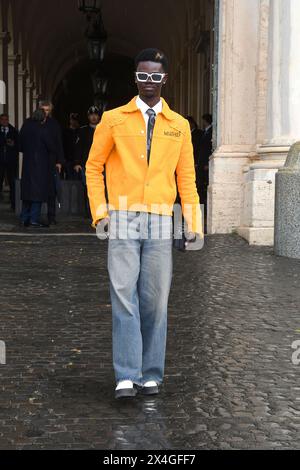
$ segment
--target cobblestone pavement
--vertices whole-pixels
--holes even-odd
[[[41,230],[41,233],[52,235],[58,233],[75,233],[94,234],[95,230],[91,227],[89,219],[87,217],[69,216],[58,214],[57,219],[59,223],[58,225],[52,225],[51,227]],[[0,201],[0,233],[12,233],[29,235],[35,233],[35,229],[24,228],[20,226],[19,220],[14,213],[9,207],[8,204]],[[47,222],[46,214],[43,214],[41,220]]]
[[[106,266],[107,245],[93,237],[80,236],[60,237],[0,235],[1,265],[1,318],[0,339],[6,342],[8,364],[0,366],[0,448],[15,449],[185,449],[284,449],[300,447],[300,367],[292,364],[292,342],[299,339],[300,261],[274,257],[272,248],[252,247],[236,235],[206,237],[205,247],[198,253],[174,253],[174,276],[170,302],[165,380],[160,394],[154,398],[139,396],[130,401],[118,401],[113,398],[114,382],[111,352],[111,317]]]

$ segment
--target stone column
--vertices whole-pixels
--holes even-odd
[[[299,26],[300,18],[300,2],[297,0],[270,0],[269,39],[269,59],[268,82],[267,113],[268,120],[265,139],[259,151],[262,158],[285,160],[289,149],[292,144],[300,138],[300,121],[299,117],[300,97],[300,30]]]
[[[8,32],[0,32],[0,79],[2,83],[1,82],[0,95],[0,113],[4,112],[5,108],[6,101],[6,93],[7,79],[6,72],[4,69],[5,54],[6,50],[5,50],[8,43],[10,37]]]
[[[20,130],[26,118],[26,92],[25,88],[26,82],[27,72],[26,70],[21,68],[18,72],[18,102],[19,106],[18,115],[18,126]]]
[[[34,83],[31,81],[29,77],[28,76],[26,83],[26,118],[30,117],[33,111],[33,97],[32,99],[33,93]]]
[[[38,103],[40,98],[40,94],[38,90],[34,88],[32,97],[33,103],[33,110],[34,110],[38,107]]]
[[[208,233],[229,233],[237,229],[240,224],[243,192],[243,168],[256,153],[256,124],[257,105],[256,101],[257,93],[257,61],[259,45],[260,0],[220,0],[219,44],[218,87],[218,97],[217,148],[210,160],[210,173],[209,177],[207,225]]]
[[[18,74],[18,126],[19,130],[20,130],[26,118],[26,86],[27,70],[22,68],[23,67],[19,67]],[[21,178],[22,170],[23,159],[23,155],[21,152],[19,155],[19,178]]]
[[[8,56],[8,111],[10,122],[13,126],[18,126],[18,88],[17,77],[18,65],[21,57],[17,54],[12,54]]]
[[[274,242],[274,224],[275,178],[278,171],[284,165],[290,146],[300,139],[300,121],[298,116],[300,104],[300,32],[299,28],[300,12],[300,2],[296,0],[261,0],[268,14],[266,24],[262,24],[264,35],[267,30],[267,37],[262,37],[260,52],[261,61],[259,65],[260,77],[260,106],[258,115],[257,134],[258,144],[257,153],[260,161],[254,163],[245,169],[243,218],[238,232],[252,244],[267,245],[272,246]],[[266,70],[261,69],[266,66]]]
[[[260,5],[259,40],[259,48],[257,60],[257,97],[256,128],[257,154],[253,159],[249,159],[249,164],[243,168],[243,191],[241,217],[240,225],[237,232],[251,244],[264,245],[273,245],[275,181],[274,164],[269,161],[264,161],[259,151],[261,145],[266,137],[266,124],[268,120],[268,112],[267,108],[268,90],[269,58],[269,33],[270,11],[270,0],[261,0]]]

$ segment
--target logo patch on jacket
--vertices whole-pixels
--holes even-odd
[[[166,131],[165,129],[164,134],[165,136],[178,137],[182,136],[181,135],[181,132],[179,131]]]

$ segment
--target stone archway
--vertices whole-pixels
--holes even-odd
[[[141,48],[152,46],[162,48],[170,58],[172,78],[166,91],[166,96],[175,109],[184,114],[193,114],[199,122],[202,113],[212,110],[211,90],[212,86],[212,64],[214,0],[166,0],[162,3],[158,0],[154,0],[149,4],[144,4],[142,9],[138,0],[134,0],[128,3],[115,0],[103,0],[103,15],[105,26],[108,32],[108,56],[133,58]],[[74,68],[88,56],[84,37],[85,23],[83,15],[78,11],[76,0],[66,0],[62,3],[57,0],[45,1],[41,12],[39,0],[3,0],[6,17],[10,16],[9,28],[11,36],[18,36],[17,42],[10,46],[14,48],[14,54],[22,57],[22,66],[18,66],[20,73],[27,71],[27,97],[30,96],[30,109],[39,94],[47,98],[53,98],[58,87],[70,70]],[[18,89],[14,97],[11,95],[8,105],[11,109],[13,101],[18,102]],[[153,14],[155,18],[155,36],[153,36]],[[28,115],[28,102],[25,115]],[[19,107],[15,107],[17,116]],[[159,10],[159,15],[154,15]]]

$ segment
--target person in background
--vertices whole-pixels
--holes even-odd
[[[205,206],[205,209],[207,209],[207,190],[209,183],[209,159],[212,153],[212,133],[213,129],[212,122],[212,114],[205,114],[202,116],[203,124],[203,128],[200,141],[199,148],[198,173],[198,185],[200,193],[200,199]]]
[[[71,113],[69,117],[69,127],[64,130],[63,137],[65,164],[64,168],[65,170],[65,175],[67,180],[72,180],[76,179],[76,173],[74,169],[75,152],[75,148],[79,132],[80,125],[79,114],[77,113]]]
[[[42,203],[48,201],[51,182],[49,174],[52,174],[52,155],[56,150],[53,136],[46,123],[46,114],[42,109],[38,109],[33,113],[32,117],[26,120],[21,129],[20,134],[20,151],[23,152],[23,159],[21,183],[21,197],[22,203],[21,222],[23,226],[37,229],[49,227],[40,221]]]
[[[99,108],[95,106],[91,106],[88,111],[88,124],[84,126],[79,129],[76,143],[75,148],[74,157],[74,170],[78,173],[85,169],[85,165],[87,161],[89,154],[93,141],[94,134],[96,127],[100,121],[101,116]]]
[[[45,112],[46,118],[45,125],[48,130],[52,140],[53,144],[52,148],[53,152],[50,157],[50,166],[51,166],[49,174],[49,198],[47,202],[48,210],[48,221],[49,225],[56,225],[56,180],[57,174],[61,175],[63,166],[65,162],[64,158],[63,141],[62,136],[62,132],[61,128],[59,124],[52,116],[53,108],[53,104],[49,101],[40,101],[39,108]]]
[[[17,176],[18,166],[19,144],[19,135],[16,128],[9,124],[9,116],[5,113],[0,115],[0,193],[2,197],[3,184],[6,176],[10,191],[10,203],[13,210],[15,209],[15,180]]]
[[[84,190],[86,213],[89,218],[91,216],[87,194],[85,172],[85,167],[93,141],[94,135],[95,130],[100,121],[101,115],[99,108],[95,106],[91,106],[88,111],[88,124],[80,128],[78,134],[75,149],[74,169],[78,176],[78,177],[82,179],[84,186]]]
[[[194,158],[196,174],[197,189],[199,194],[200,194],[199,180],[199,173],[198,169],[200,156],[200,146],[202,134],[202,131],[200,130],[196,121],[192,116],[187,116],[186,118],[189,122],[191,131],[193,148],[194,154]],[[202,203],[201,198],[200,201]]]

